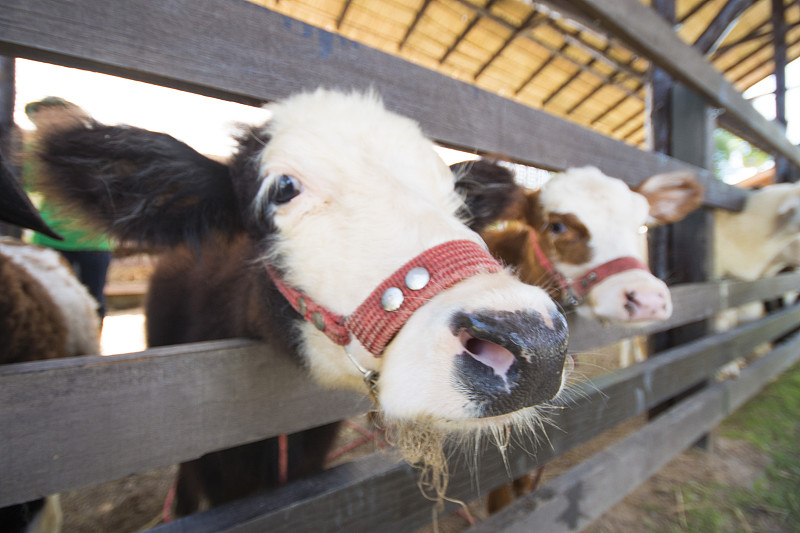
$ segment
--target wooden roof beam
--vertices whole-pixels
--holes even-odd
[[[710,105],[719,107],[753,131],[754,136],[760,139],[762,144],[790,159],[794,165],[800,166],[800,149],[789,141],[782,130],[774,123],[766,119],[716,70],[709,63],[698,51],[687,45],[676,35],[671,25],[667,23],[652,9],[637,0],[573,0],[574,4],[597,18],[599,24],[648,57],[651,61],[707,100]]]
[[[448,48],[444,54],[439,60],[440,65],[444,63],[450,55],[466,37],[466,36],[475,26],[480,20],[482,16],[477,15],[470,22],[465,29],[456,39],[452,45]],[[483,9],[487,12],[489,12],[489,10],[496,0],[489,0]]]
[[[566,48],[572,44],[567,39],[560,48],[555,48],[537,40],[533,36],[528,36],[531,40],[546,50],[551,54],[547,61],[528,78],[513,94],[517,95],[541,72],[542,68],[547,66],[554,59],[558,57],[571,63],[583,71],[588,73],[606,83],[611,83],[611,79],[606,75],[594,69],[587,67],[587,64],[582,63],[572,58],[565,54]],[[620,85],[615,85],[618,89],[624,92],[629,96],[640,100],[642,99],[638,94]]]
[[[766,22],[736,41],[720,47],[710,53],[715,60],[723,56],[730,51],[738,47],[756,40],[771,38],[771,26]],[[798,25],[796,23],[792,28]]]
[[[590,125],[594,125],[630,97],[627,93],[619,99],[616,103],[608,107],[607,109],[596,116],[589,122]],[[581,99],[569,109],[566,111],[567,115],[571,115],[579,107],[595,95],[598,91],[606,86],[605,84],[601,84]],[[640,80],[641,81],[637,81],[637,87],[632,91],[636,93],[643,88],[644,82]],[[611,83],[616,85],[616,83],[612,74]]]
[[[556,58],[558,54],[554,52],[550,54],[547,60],[544,61],[514,92],[514,96],[518,96],[521,91],[529,84]],[[559,54],[563,54],[563,52],[569,44],[564,43],[559,50]]]
[[[414,19],[410,25],[407,29],[405,34],[398,45],[398,50],[401,50],[405,45],[407,41],[426,12],[429,6],[433,0],[426,0],[421,7],[417,12]]]
[[[525,35],[527,32],[531,31],[541,24],[546,20],[546,16],[534,11],[519,28],[514,30],[511,35],[491,57],[480,68],[473,76],[473,80],[477,80],[484,71],[518,38]]]
[[[715,18],[698,38],[693,45],[698,50],[704,55],[711,53],[729,31],[737,24],[739,19],[755,2],[754,0],[729,0],[719,12]]]
[[[622,72],[628,76],[638,80],[643,78],[644,74],[633,69],[630,65],[632,61],[627,65],[619,62],[608,57],[607,53],[612,47],[612,42],[608,40],[605,49],[600,49],[582,39],[582,32],[577,30],[574,34],[566,30],[550,19],[547,23],[551,27],[561,33],[564,39],[574,46],[580,48],[597,60],[602,62],[614,69]]]
[[[684,24],[687,20],[693,16],[706,6],[714,0],[704,0],[697,4],[688,12],[682,17],[678,21],[678,25]]]
[[[338,31],[341,27],[341,26],[352,3],[352,0],[346,0],[342,10],[336,22],[336,27]]]
[[[762,68],[773,61],[772,57],[769,57],[748,70],[736,78],[733,83],[736,83],[750,75],[754,72]],[[754,51],[752,55],[756,54],[773,46],[772,40],[771,40],[761,45],[758,49]],[[739,66],[738,64],[733,64],[723,71],[726,74]],[[800,38],[788,43],[788,47],[792,47],[800,43]]]
[[[578,69],[565,81],[549,95],[544,99],[542,103],[542,107],[546,106],[546,105],[556,97],[568,86],[584,72],[588,72],[592,65],[597,62],[597,57],[592,57],[589,62],[585,65],[585,69]]]

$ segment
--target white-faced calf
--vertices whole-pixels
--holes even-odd
[[[403,427],[426,424],[445,431],[471,432],[533,421],[537,405],[553,400],[562,386],[567,334],[565,319],[544,291],[521,282],[490,257],[480,236],[464,224],[470,216],[449,172],[415,122],[387,111],[376,96],[319,91],[295,96],[270,107],[273,115],[266,125],[246,131],[229,167],[210,160],[169,136],[129,127],[108,127],[96,124],[49,136],[41,156],[56,188],[92,213],[118,237],[178,248],[167,254],[154,276],[148,303],[148,335],[151,346],[238,336],[266,339],[297,355],[319,383],[367,392],[371,384],[385,420]],[[227,499],[205,493],[213,505]],[[194,482],[213,490],[211,478]],[[274,479],[256,483],[254,489],[274,483]]]
[[[556,175],[537,190],[524,192],[503,217],[514,222],[504,228],[488,230],[482,234],[492,252],[507,264],[516,266],[523,281],[547,288],[553,297],[566,303],[579,304],[578,312],[589,314],[601,320],[615,322],[647,322],[668,319],[672,311],[672,301],[666,284],[651,274],[647,266],[646,249],[642,234],[645,226],[678,221],[700,205],[703,189],[691,174],[675,173],[652,176],[633,190],[621,180],[609,177],[593,167],[571,169]],[[491,163],[481,162],[481,166],[475,166],[478,172],[510,172],[488,168]]]

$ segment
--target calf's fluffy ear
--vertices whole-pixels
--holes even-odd
[[[228,234],[240,231],[242,224],[227,166],[203,156],[187,145],[168,135],[128,126],[108,127],[95,122],[66,130],[52,132],[41,139],[38,154],[42,178],[40,183],[47,193],[78,209],[93,222],[119,239],[136,241],[151,245],[197,244],[207,233],[216,231]]]
[[[647,225],[654,225],[672,223],[682,220],[691,212],[700,206],[704,197],[704,190],[695,173],[684,171],[679,171],[651,176],[634,189],[648,200],[650,207]]]
[[[475,161],[467,161],[455,164],[450,167],[456,179],[456,190],[463,196],[465,203],[465,208],[459,215],[473,231],[480,232],[496,220],[508,218],[505,212],[522,199],[522,188],[514,181],[514,173],[509,169],[490,160],[482,159]]]

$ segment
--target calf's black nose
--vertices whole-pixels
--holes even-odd
[[[450,322],[451,332],[459,338],[464,351],[455,358],[454,379],[475,409],[477,417],[488,417],[506,414],[550,400],[560,391],[567,348],[568,333],[565,318],[557,312],[546,318],[536,311],[509,311],[484,310],[476,312],[459,312],[454,314]]]

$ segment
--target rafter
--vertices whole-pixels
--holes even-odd
[[[466,37],[466,36],[475,26],[479,22],[481,18],[480,16],[475,16],[469,23],[462,33],[460,34],[439,60],[440,65],[444,63],[450,55]],[[484,8],[488,13],[489,10],[496,0],[489,0]]]
[[[421,7],[417,12],[414,19],[407,29],[405,34],[401,40],[398,45],[398,50],[401,50],[405,45],[407,41],[424,15],[427,9],[433,0],[426,0]]]
[[[593,97],[601,89],[607,86],[607,84],[601,83],[566,111],[567,115],[571,115],[582,105]],[[594,124],[600,120],[607,113],[626,100],[630,96],[626,93],[618,102],[613,105],[606,111],[597,116],[590,121],[590,124]],[[644,82],[638,79],[636,88],[631,91],[637,94],[644,86]],[[610,83],[616,87],[618,82],[619,81],[615,79],[619,73],[615,73],[610,79]]]
[[[717,15],[696,40],[693,46],[704,55],[710,53],[725,35],[735,26],[739,19],[744,13],[748,9],[756,2],[752,0],[728,0],[728,1],[717,14]]]
[[[547,59],[514,91],[514,96],[518,96],[522,90],[536,78],[546,67],[550,65],[557,56],[562,55],[568,44],[565,42],[560,48],[557,52],[553,51]]]
[[[700,2],[696,5],[688,12],[684,16],[678,20],[678,25],[684,24],[687,20],[693,16],[707,5],[714,0],[705,0]]]
[[[567,87],[585,71],[582,69],[578,69],[546,98],[544,100],[542,103],[542,107],[544,107],[555,98]],[[584,65],[589,70],[593,64],[597,62],[597,57],[592,57],[588,63]],[[611,46],[607,45],[607,50]]]
[[[733,79],[733,83],[737,83],[749,76],[758,70],[771,63],[773,63],[772,54],[769,54],[768,58],[749,69],[744,73]],[[770,39],[753,52],[751,55],[752,56],[772,47],[772,42]],[[739,64],[733,64],[723,71],[727,78],[730,76],[730,72],[739,66]],[[798,37],[793,41],[786,44],[790,48],[800,44],[800,37]]]
[[[607,56],[607,52],[613,48],[612,43],[607,43],[605,49],[600,49],[584,40],[580,31],[573,33],[569,32],[552,21],[548,20],[548,24],[562,34],[563,38],[573,45],[581,49],[599,61],[604,63],[616,71],[622,71],[624,74],[637,80],[642,78],[644,74],[631,68],[632,61],[626,65]]]
[[[346,0],[342,10],[336,22],[336,29],[339,30],[353,1],[351,0]]]
[[[771,25],[765,22],[765,23],[752,30],[751,32],[737,40],[726,45],[718,47],[715,51],[711,52],[714,59],[720,58],[730,51],[740,46],[756,40],[768,38],[771,36]]]
[[[480,68],[473,76],[473,80],[477,80],[484,71],[518,38],[528,32],[536,28],[546,20],[546,16],[542,15],[535,11],[533,11],[519,29],[514,30],[510,36],[501,46]]]

